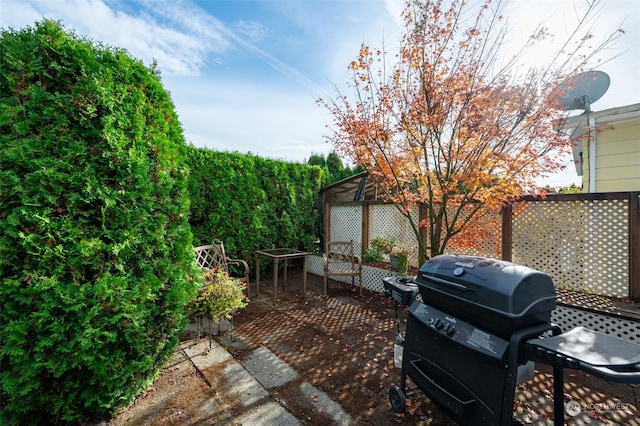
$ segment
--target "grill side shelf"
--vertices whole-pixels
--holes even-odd
[[[524,356],[528,359],[557,367],[576,369],[591,373],[604,379],[619,383],[640,383],[640,345],[615,337],[581,327],[577,327],[571,331],[555,336],[528,340],[523,347]]]

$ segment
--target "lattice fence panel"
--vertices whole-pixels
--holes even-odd
[[[464,242],[459,249],[455,243],[455,239],[461,237],[455,237],[444,252],[447,254],[457,254],[495,258],[499,259],[502,257],[501,248],[502,241],[501,228],[501,215],[500,211],[487,212],[483,215],[478,215],[476,219],[479,227],[486,229],[488,234],[495,234],[493,235],[484,237],[481,239],[477,239],[471,244]]]
[[[355,253],[361,255],[362,251],[362,206],[356,205],[338,206],[330,206],[330,232],[329,241],[354,241],[354,249]]]
[[[369,236],[370,240],[377,237],[394,237],[400,247],[408,249],[410,253],[409,264],[413,266],[418,266],[418,247],[415,235],[408,219],[398,211],[394,205],[372,205],[369,209]],[[501,237],[499,229],[494,227],[501,221],[500,211],[486,213],[479,221],[481,227],[485,226],[488,229],[496,229],[496,236],[475,241],[473,245],[464,244],[464,248],[458,248],[453,245],[444,252],[451,254],[463,254],[497,258],[501,258]],[[411,211],[412,220],[417,224],[419,223],[419,213],[417,208]]]
[[[394,205],[386,204],[377,204],[369,206],[369,239],[371,240],[377,237],[387,238],[391,237],[395,238],[398,247],[404,248],[409,251],[409,265],[418,266],[418,246],[415,234],[408,219],[402,214],[398,210]],[[416,206],[410,213],[415,224],[419,224],[419,213]]]
[[[615,336],[633,342],[640,343],[640,322],[625,319],[584,310],[563,306],[559,306],[552,312],[551,321],[559,326],[564,333],[578,326],[582,326],[592,330]]]
[[[628,207],[626,199],[613,200],[539,201],[518,204],[513,220],[513,232],[512,257],[513,261],[545,272],[552,276],[556,285],[565,288],[590,291],[597,294],[618,297],[628,297],[628,228]]]

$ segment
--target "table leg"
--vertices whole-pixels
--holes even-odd
[[[306,294],[306,290],[307,272],[307,259],[306,254],[303,258],[303,296],[307,295]]]
[[[283,276],[283,290],[285,290],[286,289],[288,269],[288,261],[285,257],[284,261]]]
[[[273,282],[273,306],[276,306],[277,295],[277,291],[278,271],[278,265],[279,261],[276,257],[274,260]]]
[[[256,255],[256,297],[260,296],[259,295],[260,275],[260,255]]]

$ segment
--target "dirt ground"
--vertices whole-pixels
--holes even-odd
[[[391,410],[388,393],[391,386],[400,381],[400,369],[393,365],[393,342],[398,333],[394,319],[394,302],[380,293],[365,290],[360,297],[355,289],[342,283],[331,283],[328,297],[322,294],[322,277],[308,273],[306,297],[301,294],[301,273],[293,271],[290,275],[287,291],[278,290],[279,299],[276,308],[272,304],[271,282],[262,280],[260,297],[252,296],[250,305],[235,316],[233,329],[215,337],[237,360],[241,360],[257,347],[264,346],[291,366],[299,375],[291,386],[284,386],[271,391],[276,401],[284,401],[287,409],[303,424],[331,424],[330,420],[306,401],[300,401],[295,384],[305,380],[339,403],[357,425],[450,425],[455,424],[423,394],[407,399],[407,411],[400,415]],[[113,426],[150,424],[169,425],[234,424],[239,408],[229,401],[224,400],[218,390],[226,384],[217,381],[215,372],[202,373],[186,362],[184,352],[176,351],[175,356],[152,387],[131,406],[103,425]],[[615,424],[640,425],[639,392],[635,386],[611,384],[578,371],[565,370],[565,401],[576,400],[586,407],[590,403],[586,419],[579,423],[576,418],[564,417],[568,424]],[[534,380],[518,387],[513,407],[520,421],[531,424],[551,424],[553,402],[551,369],[542,366],[537,370]],[[400,317],[406,320],[406,309],[400,308]],[[204,409],[201,401],[204,395],[209,404]]]

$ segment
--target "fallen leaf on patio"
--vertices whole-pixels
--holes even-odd
[[[317,394],[312,394],[311,397],[312,401],[317,402],[318,402],[319,398]]]
[[[394,413],[394,421],[399,424],[403,421],[402,420],[405,416],[405,414],[403,413]]]

